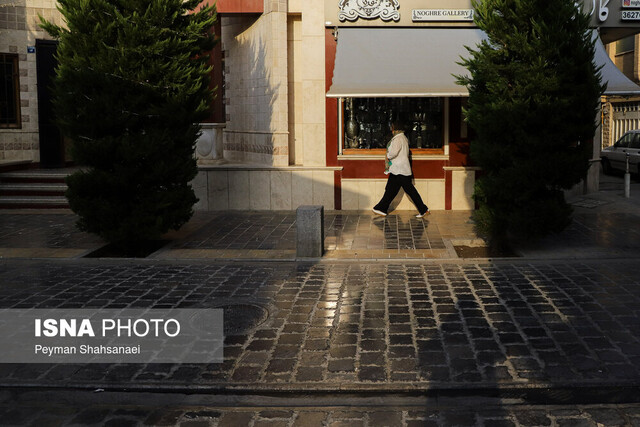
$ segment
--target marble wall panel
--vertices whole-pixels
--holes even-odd
[[[229,209],[229,186],[228,171],[217,171],[208,171],[208,186],[209,210],[224,210]]]
[[[249,175],[249,171],[245,170],[238,171],[228,171],[229,189],[229,209],[236,210],[246,210],[250,209]]]
[[[270,178],[271,190],[271,210],[292,210],[292,172],[288,171],[274,171],[270,173],[271,179]]]
[[[299,205],[309,205],[313,204],[313,171],[292,171],[292,209],[296,210]]]
[[[249,171],[249,191],[250,197],[249,204],[251,210],[271,210],[271,182],[270,184],[271,174],[269,171]]]

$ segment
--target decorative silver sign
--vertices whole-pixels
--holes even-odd
[[[609,16],[609,7],[608,7],[610,0],[583,0],[584,6],[586,8],[588,7],[588,3],[591,2],[591,10],[589,14],[592,16],[597,12],[597,17],[600,23],[606,22]],[[627,0],[623,0],[624,4]]]
[[[374,19],[379,18],[384,21],[399,21],[400,17],[398,0],[341,0],[339,4],[340,11],[339,16],[340,21],[355,21],[359,18],[368,19]]]

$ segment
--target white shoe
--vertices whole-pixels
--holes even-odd
[[[381,211],[376,209],[372,209],[372,210],[375,214],[383,216],[387,216],[387,213]]]
[[[416,215],[416,218],[423,218],[425,216],[430,214],[429,210],[428,209],[423,213],[418,213],[420,214]]]

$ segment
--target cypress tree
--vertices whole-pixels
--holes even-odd
[[[69,177],[67,196],[72,210],[79,215],[78,227],[134,252],[144,241],[157,239],[170,229],[177,229],[190,219],[197,199],[189,183],[198,174],[193,152],[200,130],[198,123],[207,117],[212,95],[209,85],[210,70],[206,54],[213,46],[212,26],[216,18],[214,9],[207,7],[196,10],[201,0],[59,0],[59,8],[66,24],[63,28],[42,20],[42,28],[59,40],[54,95],[57,120],[64,135],[72,141],[72,158],[82,169]]]
[[[487,34],[487,39],[474,48],[468,48],[470,55],[460,63],[470,71],[470,77],[458,77],[458,82],[468,88],[470,97],[465,116],[477,135],[471,144],[471,158],[483,169],[476,183],[474,197],[479,206],[474,215],[479,231],[503,244],[509,235],[528,238],[561,231],[570,223],[572,208],[565,202],[564,193],[585,178],[589,165],[591,144],[596,128],[596,115],[604,89],[599,72],[593,62],[595,46],[589,26],[590,18],[580,11],[573,0],[474,0],[476,25]]]

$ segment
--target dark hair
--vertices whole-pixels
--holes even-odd
[[[392,125],[394,130],[404,131],[405,129],[405,125],[404,123],[400,118],[393,120]]]

